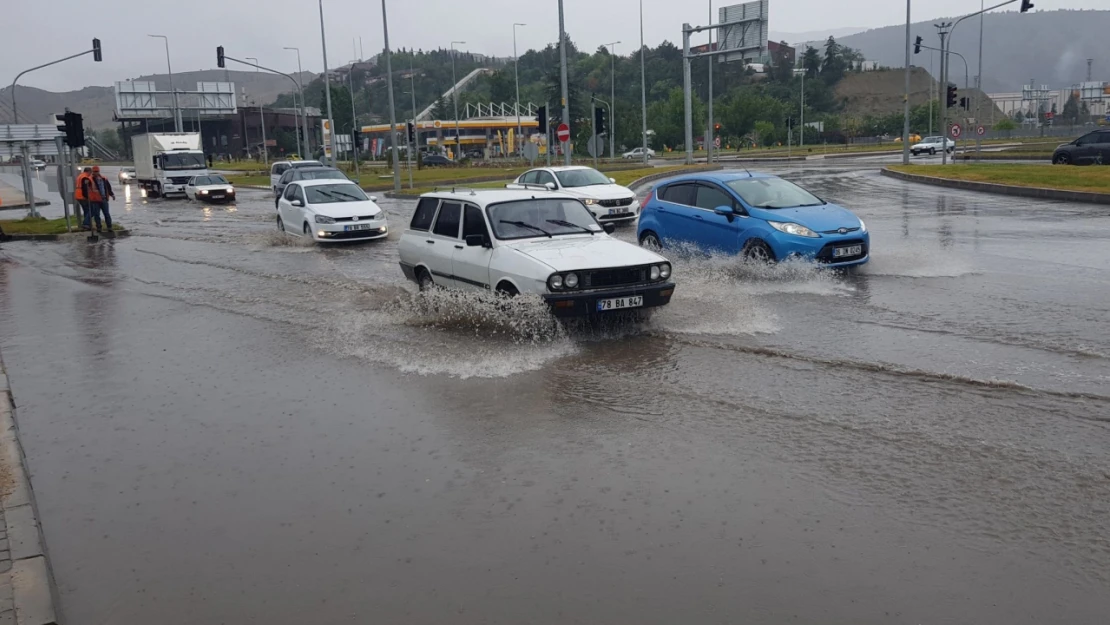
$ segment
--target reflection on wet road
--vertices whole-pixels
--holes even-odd
[[[246,190],[234,207],[136,198],[112,208],[136,236],[96,244],[6,244],[0,265],[0,337],[65,614],[73,623],[321,622],[516,623],[614,622],[989,623],[1102,622],[1110,609],[1110,221],[1105,208],[952,192],[880,178],[876,171],[804,164],[780,171],[818,194],[857,210],[873,234],[873,261],[857,273],[833,274],[802,263],[767,268],[699,254],[675,256],[676,295],[671,305],[640,325],[563,325],[552,322],[538,302],[523,298],[509,308],[474,294],[417,294],[397,269],[396,237],[415,203],[383,200],[395,233],[387,241],[319,248],[277,234],[272,197]]]

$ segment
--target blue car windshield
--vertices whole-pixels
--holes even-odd
[[[728,186],[732,189],[749,205],[756,208],[771,209],[817,206],[825,204],[825,202],[795,184],[779,178],[745,178],[727,182]]]

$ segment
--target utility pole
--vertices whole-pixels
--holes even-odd
[[[974,109],[977,126],[982,124],[980,117],[980,107],[982,92],[982,75],[984,23],[985,15],[985,0],[981,0],[979,43],[979,56],[978,58],[975,103]],[[982,148],[982,136],[976,132],[976,160],[979,160]],[[968,127],[968,132],[972,129]]]
[[[516,28],[526,26],[526,24],[520,23],[513,23],[513,41],[514,63],[515,91],[516,102],[515,103],[515,110],[517,121],[517,125],[515,141],[518,145],[522,145],[521,141],[522,125],[521,127],[520,104],[519,81],[519,60],[516,43]],[[521,150],[515,150],[518,152]]]
[[[173,113],[175,128],[175,132],[183,132],[182,121],[179,108],[177,94],[174,84],[170,54],[168,44],[168,37],[164,35],[148,35],[148,37],[155,38],[162,38],[165,43],[166,55],[168,72],[173,105]]]
[[[1092,72],[1093,58],[1087,58],[1087,82],[1092,82]]]
[[[707,112],[707,130],[705,143],[707,154],[707,164],[713,163],[713,138],[714,132],[713,109],[713,66],[716,60],[714,56],[707,57],[708,67],[708,89]],[[713,52],[713,5],[712,0],[709,0],[709,52]]]
[[[459,119],[458,112],[458,86],[455,67],[455,59],[456,55],[455,44],[464,44],[467,42],[461,41],[451,41],[451,48],[452,70],[452,78],[453,84],[452,91],[454,107],[455,127],[456,134],[455,137],[455,151],[454,158],[458,161],[461,150],[461,140]]]
[[[942,144],[942,164],[947,164],[947,158],[948,152],[947,143],[949,139],[948,120],[948,74],[949,60],[947,57],[946,39],[952,25],[951,21],[935,25],[938,30],[938,34],[941,42],[941,86],[945,91],[945,97],[941,98],[940,107],[940,130],[943,139]]]
[[[685,165],[693,165],[693,141],[692,118],[691,70],[690,47],[690,40],[691,26],[687,23],[683,23],[683,70],[684,92],[684,117],[685,139]]]
[[[260,98],[259,103],[260,122],[261,126],[262,145],[260,151],[264,159],[264,163],[268,165],[268,147],[266,144],[266,133],[263,103]],[[258,65],[259,62],[257,58],[251,57],[243,57],[246,59],[253,60],[256,67],[256,73],[259,72]]]
[[[391,67],[391,54],[389,46],[388,27],[388,21],[386,11],[386,0],[382,0],[383,26],[384,50],[386,65],[387,90],[389,103],[391,139],[393,167],[393,182],[394,192],[399,192],[401,188],[399,156],[397,144],[397,137],[396,118],[394,102],[393,79]]]
[[[303,150],[299,156],[303,159],[310,158],[311,146],[310,146],[307,110],[307,104],[304,97],[302,75],[300,52],[298,47],[284,47],[283,49],[296,51],[298,62],[298,73],[296,81],[300,98],[301,107],[302,125],[304,131],[303,140]],[[298,146],[302,145],[299,138]]]
[[[610,152],[610,160],[615,158],[615,57],[615,45],[622,42],[617,41],[602,45],[610,47],[611,67],[611,97],[609,109],[610,115],[608,132],[609,136]]]
[[[804,147],[804,119],[805,97],[804,85],[805,73],[805,69],[803,64],[803,71],[801,75],[800,121],[799,130],[799,147],[800,149]]]
[[[417,116],[415,92],[415,80],[414,61],[415,53],[410,51],[410,84],[412,103],[412,113],[413,135],[409,152],[408,164],[409,172],[409,189],[414,188],[413,177],[413,153],[417,151],[418,145],[418,136],[416,128],[417,120]]]
[[[566,51],[566,43],[563,0],[558,0],[559,32],[560,44],[561,82],[562,114],[562,123],[571,125],[568,95],[568,73]],[[571,166],[571,151],[570,147],[573,142],[569,141],[567,147],[564,151],[564,162],[566,166]]]
[[[909,164],[910,160],[910,148],[909,144],[910,124],[911,57],[911,0],[906,0],[906,17],[905,38],[905,71],[904,116],[903,135],[902,139],[903,145],[903,164]]]
[[[642,107],[642,154],[643,164],[647,165],[649,160],[647,133],[648,128],[646,118],[647,109],[646,102],[646,84],[645,53],[643,29],[643,0],[640,0],[639,5],[640,39],[641,65],[641,85]]]
[[[354,62],[352,62],[351,69],[348,74],[352,113],[352,126],[351,130],[352,150],[352,155],[356,170],[356,178],[360,178],[359,157],[358,159],[359,148],[356,142],[356,138],[357,118],[355,106],[355,92],[353,82]]]
[[[330,82],[326,52],[326,39],[324,23],[323,4],[323,0],[319,0],[319,8],[321,31],[321,36],[323,63],[323,70],[325,81],[325,96],[328,120],[329,134],[329,145],[331,152],[331,164],[334,165],[337,153],[336,146],[336,136],[330,91]]]

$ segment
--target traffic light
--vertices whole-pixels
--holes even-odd
[[[917,36],[914,46],[914,54],[919,54],[921,50],[922,40],[923,42],[922,36]]]
[[[606,134],[607,130],[606,115],[606,110],[602,107],[594,107],[594,127],[595,135],[599,135]]]
[[[58,130],[65,133],[65,144],[73,149],[85,146],[85,141],[82,114],[67,112],[63,114],[56,114],[57,126]]]
[[[415,145],[416,141],[416,128],[414,122],[407,122],[407,135],[409,143]]]
[[[538,124],[538,132],[546,135],[548,131],[547,107],[546,105],[538,108],[536,112],[536,116]]]
[[[960,108],[967,110],[969,109],[968,97],[960,97],[959,100],[959,104]]]
[[[1021,13],[1025,13],[1034,7],[1034,3],[1030,0],[1022,0],[1020,11]]]
[[[217,64],[219,68],[224,68],[226,67],[224,51],[224,46],[218,46],[216,50],[217,50]]]
[[[102,62],[102,55],[101,42],[97,37],[92,40],[92,45],[93,57],[95,62]]]
[[[947,88],[947,100],[946,100],[948,108],[954,108],[957,103],[958,97],[957,86],[949,84]]]
[[[715,123],[714,126],[714,130],[716,131],[720,131],[721,127],[721,124],[719,123]]]

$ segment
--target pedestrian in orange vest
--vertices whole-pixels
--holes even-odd
[[[92,170],[88,166],[76,177],[75,195],[78,205],[79,214],[76,216],[79,223],[84,223],[84,216],[89,214],[89,202],[88,195],[86,191],[86,179],[91,179]]]

